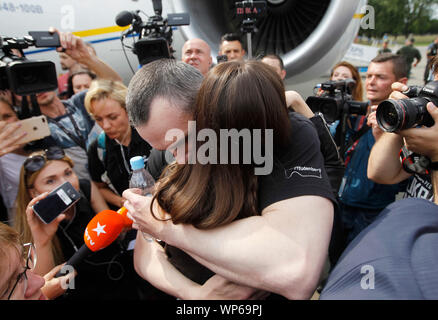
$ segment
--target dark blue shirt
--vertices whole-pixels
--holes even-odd
[[[321,300],[340,299],[438,299],[438,206],[431,202],[423,199],[410,198],[398,201],[385,208],[376,220],[359,234],[350,244],[344,252],[330,275],[326,285],[320,297]]]

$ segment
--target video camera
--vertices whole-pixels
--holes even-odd
[[[133,53],[137,55],[140,64],[143,65],[155,60],[162,58],[172,58],[173,50],[171,49],[172,39],[172,26],[190,25],[190,17],[188,13],[169,14],[165,20],[161,15],[162,11],[162,0],[152,0],[155,15],[148,18],[144,23],[139,15],[140,10],[132,11],[121,11],[116,17],[116,25],[123,27],[131,24],[130,28],[122,34],[122,42],[127,35],[133,33],[137,33],[140,39],[134,43]]]
[[[42,31],[35,31],[29,32],[29,36],[24,36],[23,38],[0,36],[0,90],[5,90],[9,89],[13,92],[19,95],[28,95],[58,89],[57,81],[56,68],[54,63],[49,61],[44,61],[28,60],[24,55],[23,50],[31,46],[40,47],[60,47],[59,34]]]
[[[352,79],[334,81],[332,80],[322,83],[320,88],[325,92],[320,96],[312,96],[307,98],[306,102],[314,113],[319,112],[323,114],[327,122],[331,123],[341,118],[343,114],[346,115],[351,114],[366,115],[368,106],[368,102],[352,101],[352,92],[356,85],[356,81]]]
[[[429,127],[433,125],[434,121],[428,112],[426,106],[428,102],[432,102],[438,107],[438,81],[432,81],[423,87],[413,86],[409,87],[407,91],[403,92],[409,99],[394,100],[390,99],[384,101],[379,104],[376,113],[376,117],[379,127],[386,132],[394,132],[422,125]]]

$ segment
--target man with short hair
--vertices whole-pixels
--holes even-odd
[[[391,49],[388,48],[388,45],[389,41],[388,40],[384,40],[383,43],[382,48],[378,50],[378,55],[384,53],[390,53],[392,52]]]
[[[438,202],[436,195],[433,190],[431,180],[430,169],[421,164],[428,162],[419,162],[420,166],[414,166],[410,165],[410,153],[415,152],[420,155],[429,157],[432,161],[438,161],[438,146],[437,142],[438,132],[438,124],[436,123],[430,127],[411,128],[394,133],[388,133],[379,128],[376,119],[376,115],[374,111],[370,118],[370,124],[373,128],[373,132],[376,142],[371,152],[368,167],[368,177],[374,181],[385,184],[402,182],[406,179],[411,178],[406,186],[404,198],[420,198],[432,201]],[[393,91],[390,97],[392,99],[409,99],[402,92],[408,89],[405,83],[394,83],[392,86]],[[434,80],[438,82],[438,58],[435,57],[431,65],[434,70]],[[427,106],[429,114],[435,114],[436,108],[429,102]]]
[[[377,218],[381,210],[394,200],[399,188],[398,184],[388,185],[378,184],[368,179],[367,174],[368,159],[375,140],[371,129],[367,124],[367,116],[355,116],[350,119],[353,131],[347,145],[347,150],[344,157],[346,168],[343,180],[338,193],[341,207],[344,228],[347,233],[347,242],[349,242]],[[365,84],[367,97],[371,106],[377,105],[389,97],[392,91],[391,86],[395,81],[406,83],[406,65],[403,57],[389,53],[385,53],[374,58],[368,67]]]
[[[421,60],[421,54],[418,49],[413,46],[414,42],[414,38],[411,38],[406,40],[405,45],[396,52],[396,53],[405,57],[407,65],[407,77],[409,80],[411,71],[411,66],[416,67]],[[416,62],[414,63],[413,64],[415,58]]]
[[[286,76],[286,72],[282,58],[279,55],[275,54],[269,54],[264,56],[261,60],[264,63],[269,65],[274,68],[276,72],[280,77],[283,81],[284,80]]]
[[[62,70],[66,71],[65,73],[61,74],[58,78],[58,90],[59,94],[61,94],[67,90],[68,84],[68,79],[71,74],[76,71],[78,71],[81,69],[81,65],[64,52],[58,52],[60,65],[61,65]]]
[[[212,64],[211,50],[209,45],[205,41],[201,39],[190,39],[185,42],[182,48],[182,61],[189,64],[193,66],[201,72],[204,76],[209,70]]]
[[[228,60],[229,61],[239,59],[243,59],[245,55],[245,51],[243,48],[241,37],[238,34],[234,33],[227,33],[221,37],[221,40],[219,54],[222,55],[226,55]]]

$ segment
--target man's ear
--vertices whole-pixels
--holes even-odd
[[[282,69],[284,70],[281,70],[281,76],[282,80],[284,80],[286,76],[286,70]]]
[[[399,79],[396,81],[404,84],[407,85],[408,79],[407,77],[404,77]]]

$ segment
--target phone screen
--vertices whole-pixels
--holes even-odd
[[[45,198],[36,203],[33,207],[35,213],[43,222],[47,224],[51,222],[60,214],[64,212],[73,205],[80,199],[80,193],[68,182],[66,182],[54,190]]]

